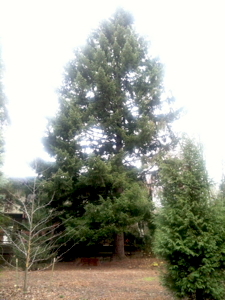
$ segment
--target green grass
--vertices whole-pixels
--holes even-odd
[[[144,278],[142,279],[149,282],[152,281],[156,279],[156,277],[146,277]]]

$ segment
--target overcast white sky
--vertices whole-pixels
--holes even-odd
[[[225,1],[200,1],[165,0],[131,1],[124,0],[116,1],[106,1],[36,0],[0,0],[0,40],[5,68],[4,81],[6,94],[8,98],[11,124],[7,131],[6,144],[6,153],[4,171],[8,176],[26,176],[32,174],[27,163],[37,156],[48,157],[44,154],[41,142],[46,123],[45,117],[54,115],[57,105],[57,97],[54,90],[60,86],[63,67],[72,56],[72,49],[84,42],[91,29],[96,27],[101,20],[110,16],[119,5],[131,11],[135,18],[135,25],[138,32],[148,37],[152,41],[151,53],[160,57],[165,66],[165,86],[171,90],[177,101],[177,106],[185,106],[188,112],[177,124],[175,129],[196,135],[205,146],[205,156],[210,176],[216,181],[220,180],[222,172],[222,166],[225,159],[224,125],[225,91],[224,77],[225,67],[225,20],[224,16],[225,8]]]

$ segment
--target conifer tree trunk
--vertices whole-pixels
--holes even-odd
[[[114,245],[113,258],[116,259],[121,259],[125,258],[124,241],[124,233],[117,233],[119,234],[115,234],[114,239]]]
[[[196,300],[204,300],[203,293],[202,289],[197,289],[196,292]]]
[[[122,232],[123,233],[118,233],[114,235],[114,247],[113,256],[116,260],[116,258],[121,259],[125,258],[124,241],[124,233]],[[118,155],[123,148],[122,137],[118,134],[117,133],[116,140],[116,151]],[[124,191],[123,190],[122,188],[118,188],[117,191],[118,194],[120,194]],[[120,161],[121,165],[122,165],[122,160],[121,163]]]

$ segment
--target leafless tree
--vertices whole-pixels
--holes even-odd
[[[66,232],[62,230],[64,222],[56,222],[56,217],[60,216],[50,205],[54,198],[54,193],[49,201],[43,201],[42,195],[37,187],[36,180],[34,180],[31,188],[31,192],[26,198],[20,197],[19,199],[15,197],[15,203],[21,212],[23,217],[22,222],[15,219],[9,214],[5,214],[5,218],[9,220],[3,224],[0,224],[0,228],[3,233],[5,240],[13,249],[14,257],[18,259],[23,266],[24,273],[23,289],[25,293],[27,290],[28,272],[37,264],[43,262],[48,262],[47,265],[50,266],[52,261],[57,262],[65,252],[57,257],[59,249],[67,243],[73,234],[73,232]],[[13,261],[6,261],[2,254],[2,258],[13,267]],[[60,240],[65,241],[60,243]]]

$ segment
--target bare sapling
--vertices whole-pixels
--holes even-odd
[[[3,255],[1,255],[3,260],[9,265],[15,267],[18,273],[18,264],[24,269],[23,291],[27,292],[28,275],[29,271],[36,269],[41,269],[49,267],[53,264],[52,272],[53,272],[55,263],[60,260],[60,259],[65,252],[58,257],[58,250],[67,243],[73,235],[72,229],[70,232],[65,232],[63,228],[65,224],[68,220],[60,223],[60,216],[50,205],[54,198],[54,193],[51,198],[52,199],[46,201],[46,195],[41,192],[36,183],[36,178],[32,185],[31,190],[27,197],[14,197],[17,206],[22,214],[22,222],[15,219],[9,214],[3,215],[8,219],[7,226],[0,224],[0,229],[5,237],[5,239],[12,249],[14,255],[11,261],[6,260]],[[65,241],[60,243],[61,240]],[[72,248],[66,250],[68,251]]]

